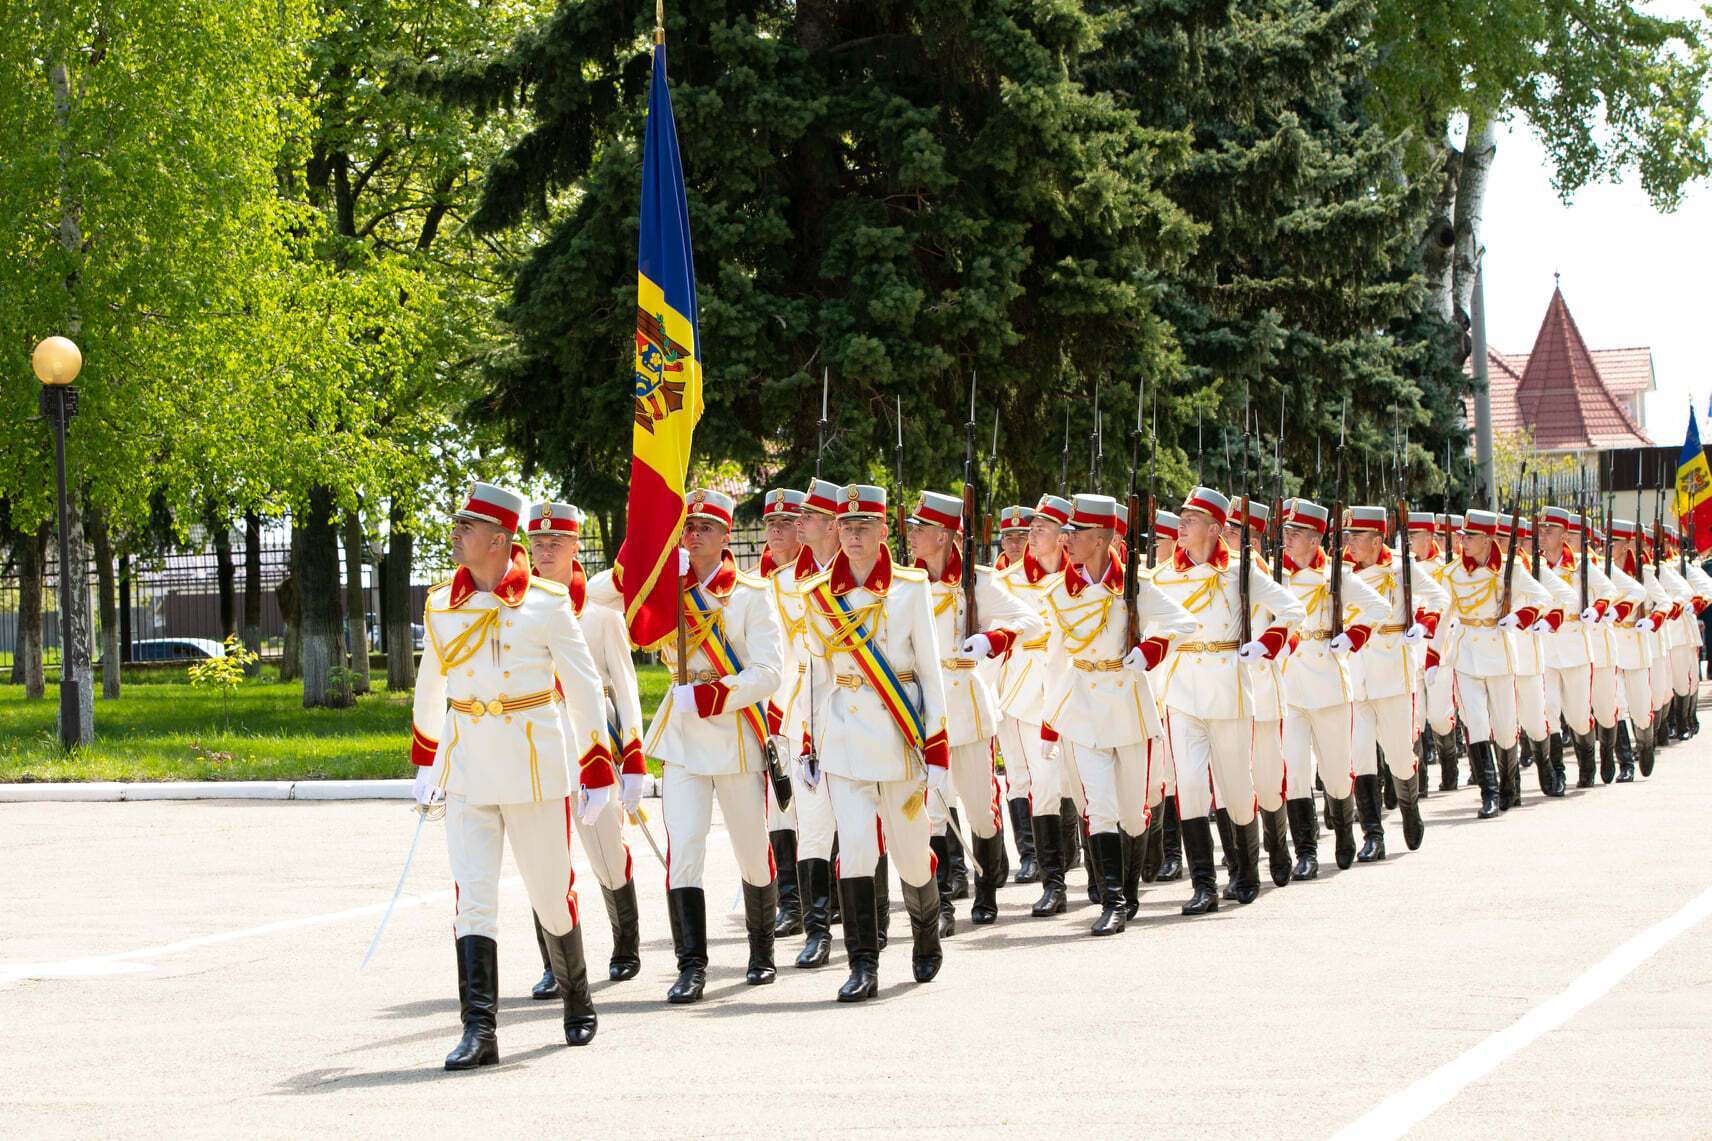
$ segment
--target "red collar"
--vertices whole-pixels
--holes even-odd
[[[1631,550],[1625,553],[1623,561],[1623,569],[1625,573],[1632,577],[1637,576],[1637,560],[1635,551]]]
[[[1218,538],[1214,552],[1205,564],[1218,571],[1223,571],[1228,568],[1230,560],[1230,551],[1222,536]],[[1174,568],[1180,572],[1186,572],[1201,564],[1196,563],[1188,553],[1185,546],[1178,544],[1174,548],[1173,561]]]
[[[567,587],[573,606],[574,613],[580,617],[586,601],[587,583],[586,573],[579,561],[573,560],[571,575],[571,580]]]
[[[734,557],[729,549],[722,551],[720,564],[709,582],[701,589],[716,598],[725,598],[730,595],[736,583],[737,571]],[[693,567],[689,577],[685,579],[683,588],[687,590],[695,584]]]
[[[1324,548],[1317,548],[1309,564],[1305,567],[1297,565],[1289,555],[1285,554],[1283,560],[1285,572],[1293,574],[1302,570],[1324,570],[1330,562]]]
[[[763,547],[761,556],[754,573],[764,578],[770,578],[779,568],[775,561],[770,547]]]
[[[1433,559],[1440,558],[1443,553],[1436,541],[1431,539],[1429,553],[1426,559]]]
[[[1046,570],[1032,553],[1032,547],[1025,550],[1022,563],[1024,580],[1030,584],[1036,584],[1051,573]]]
[[[1002,571],[1012,564],[1008,553],[1001,551],[996,558],[993,569],[996,571]]]
[[[1565,544],[1560,551],[1560,555],[1557,566],[1561,568],[1573,568],[1577,565],[1577,560],[1573,551]]]
[[[950,546],[944,569],[938,580],[941,584],[956,586],[961,584],[962,576],[962,564],[959,544],[955,542]],[[915,569],[927,570],[926,560],[917,558],[914,564]]]
[[[1108,567],[1100,582],[1111,594],[1122,595],[1124,588],[1124,566],[1123,562],[1108,555]],[[1065,575],[1065,586],[1072,598],[1077,598],[1090,584],[1081,565],[1070,564]]]
[[[511,559],[507,570],[492,592],[507,607],[516,607],[522,602],[527,592],[530,579],[530,568],[527,554],[520,544],[513,542],[511,546]],[[477,590],[473,576],[466,567],[460,566],[454,574],[451,586],[449,605],[454,608],[461,607]]]
[[[811,547],[805,543],[800,549],[794,564],[795,575],[799,581],[819,572],[821,568],[816,555]]]
[[[892,581],[893,569],[888,547],[882,546],[874,566],[865,582],[857,584],[846,553],[841,550],[834,559],[830,573],[829,584],[834,595],[842,596],[860,587],[877,596],[884,597],[888,592]]]
[[[1496,571],[1501,569],[1503,564],[1503,557],[1495,541],[1489,550],[1489,554],[1484,564],[1487,569]],[[1465,571],[1471,573],[1480,567],[1465,552],[1460,558]]]

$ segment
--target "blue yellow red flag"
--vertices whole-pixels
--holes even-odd
[[[1712,471],[1702,446],[1691,399],[1689,420],[1683,448],[1679,456],[1675,480],[1676,494],[1676,510],[1684,542],[1692,544],[1691,549],[1696,556],[1712,547]]]
[[[633,643],[653,648],[676,631],[679,600],[675,557],[685,516],[684,497],[693,433],[703,408],[699,330],[692,247],[682,166],[667,80],[666,50],[662,36],[657,37],[644,142],[637,267],[638,298],[635,335],[633,452],[626,515],[626,538],[615,561],[616,579],[625,601],[627,626]]]

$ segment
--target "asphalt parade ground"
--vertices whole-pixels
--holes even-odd
[[[1388,814],[1389,860],[1339,873],[1324,835],[1320,881],[1271,889],[1253,905],[1190,921],[1178,915],[1187,883],[1153,885],[1125,935],[1094,940],[1079,869],[1067,917],[1029,919],[1035,886],[1005,887],[997,926],[969,927],[966,901],[937,982],[910,982],[906,920],[894,891],[893,946],[881,956],[881,999],[855,1008],[832,1002],[844,974],[842,944],[825,970],[791,968],[800,939],[781,940],[776,984],[747,988],[735,864],[720,833],[707,861],[713,958],[705,1002],[669,1008],[662,999],[674,974],[660,871],[644,842],[632,840],[643,906],[643,973],[625,984],[604,980],[610,937],[597,886],[576,854],[600,1034],[590,1049],[563,1047],[558,1005],[527,997],[540,969],[521,884],[511,877],[502,892],[500,1066],[450,1075],[440,1063],[458,1036],[451,894],[443,832],[428,823],[404,895],[367,969],[358,969],[405,858],[416,816],[399,802],[173,802],[0,805],[4,924],[0,924],[0,1136],[815,1136],[1025,1133],[1223,1137],[1706,1137],[1712,1059],[1712,734],[1662,750],[1654,777],[1545,800],[1525,769],[1526,804],[1489,823],[1475,820],[1475,790],[1430,796],[1424,847],[1407,853],[1396,814]]]

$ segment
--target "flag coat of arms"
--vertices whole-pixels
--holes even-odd
[[[1704,454],[1691,401],[1689,422],[1675,477],[1676,497],[1676,512],[1681,528],[1683,542],[1691,544],[1691,551],[1696,556],[1712,547],[1712,468]]]
[[[698,318],[691,239],[681,161],[666,76],[666,52],[662,34],[656,36],[651,89],[645,129],[638,247],[631,474],[626,511],[626,537],[615,561],[615,576],[626,605],[626,621],[633,644],[653,648],[675,632],[680,602],[676,555],[685,516],[684,497],[693,432],[703,409]]]

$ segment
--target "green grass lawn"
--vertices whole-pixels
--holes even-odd
[[[192,688],[182,672],[139,672],[127,675],[120,699],[95,701],[96,741],[89,747],[68,756],[59,749],[56,733],[57,690],[51,682],[45,699],[26,702],[21,686],[0,685],[0,782],[39,781],[273,780],[390,778],[408,776],[410,695],[385,691],[383,677],[376,691],[348,710],[303,710],[300,683],[281,683],[270,666],[261,678],[244,684],[230,700],[230,732],[223,728],[222,698],[216,690]],[[645,717],[652,712],[668,684],[668,673],[656,665],[638,668]]]

